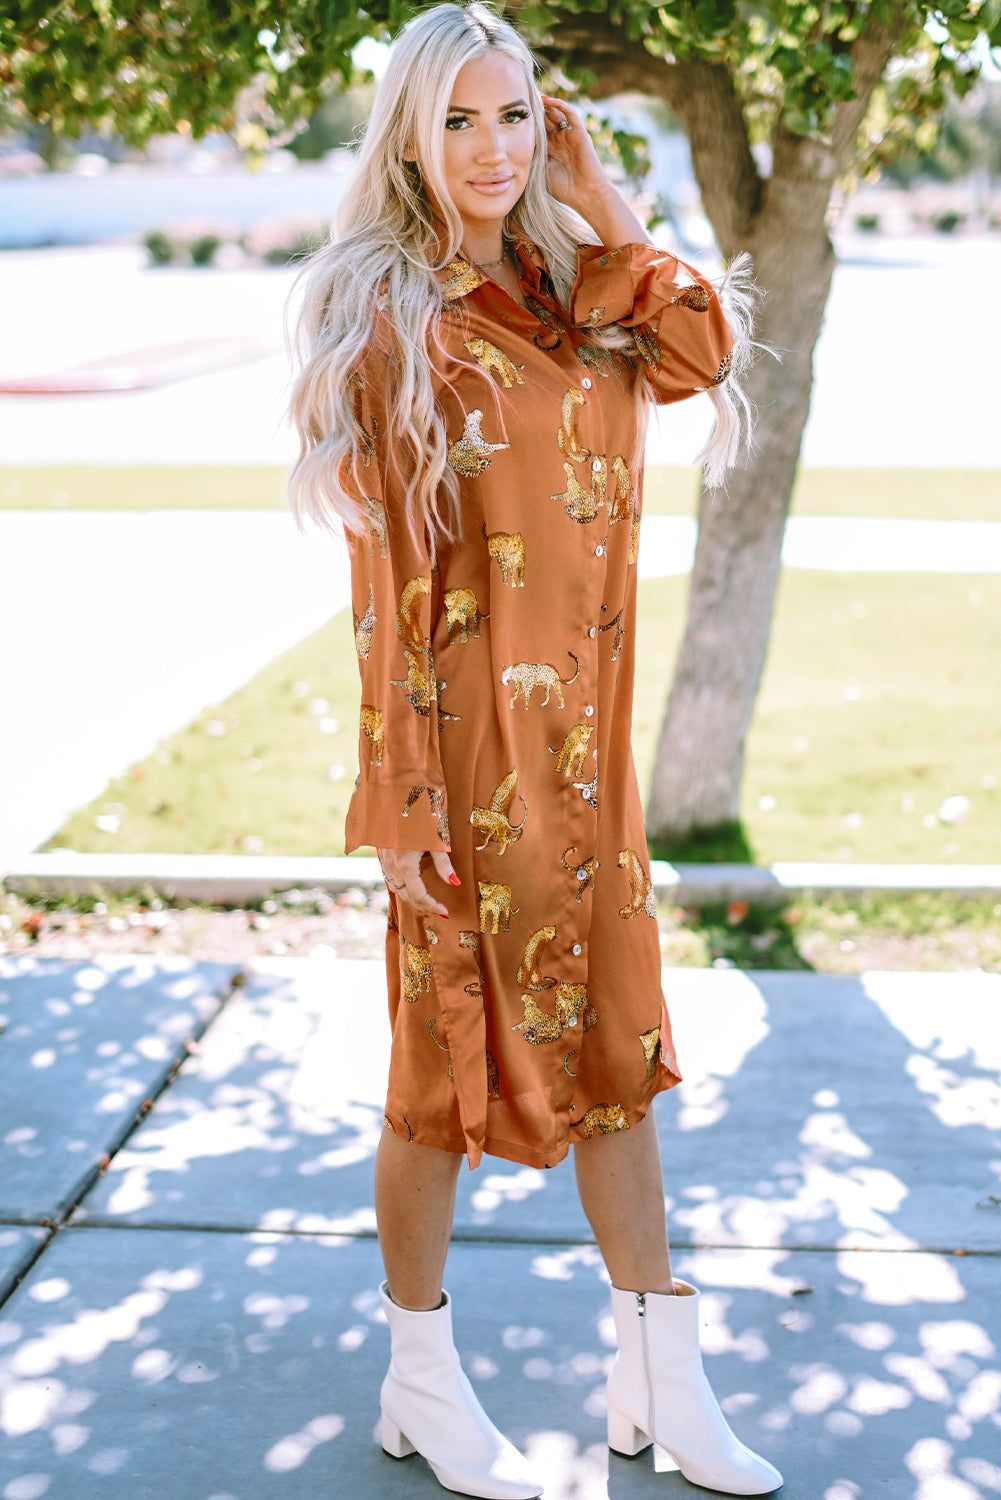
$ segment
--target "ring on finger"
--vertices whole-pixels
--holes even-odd
[[[559,121],[556,127],[557,131],[569,130],[573,128],[565,118]]]
[[[385,876],[386,884],[390,886],[391,889],[398,891],[405,889],[405,883],[401,884],[397,884]]]

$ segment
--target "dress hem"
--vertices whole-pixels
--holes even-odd
[[[587,1137],[574,1138],[570,1133],[557,1144],[553,1152],[533,1151],[521,1144],[508,1141],[487,1134],[474,1162],[469,1144],[461,1135],[443,1136],[434,1131],[414,1127],[405,1116],[398,1117],[405,1129],[399,1129],[387,1113],[384,1121],[396,1134],[406,1138],[409,1132],[409,1142],[467,1157],[471,1171],[475,1170],[484,1155],[541,1170],[559,1165],[568,1155],[571,1147]],[[682,1081],[681,1076],[662,1066],[655,1087],[646,1102],[624,1111],[627,1128],[633,1128],[642,1121],[656,1096],[674,1087]],[[576,1127],[571,1122],[570,1132]]]

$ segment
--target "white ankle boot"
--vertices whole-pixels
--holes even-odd
[[[639,1294],[612,1288],[612,1305],[618,1340],[618,1353],[608,1380],[608,1444],[613,1451],[632,1458],[653,1441],[668,1452],[689,1482],[724,1493],[744,1496],[769,1494],[784,1483],[780,1472],[741,1443],[731,1431],[704,1373],[699,1344],[699,1293],[687,1283],[675,1279],[676,1294]]]
[[[531,1476],[526,1458],[490,1423],[463,1371],[453,1342],[450,1301],[446,1293],[443,1307],[429,1311],[412,1311],[400,1307],[389,1298],[387,1283],[382,1283],[381,1298],[391,1335],[391,1363],[381,1390],[381,1442],[386,1453],[400,1460],[415,1452],[423,1456],[444,1488],[486,1500],[533,1500],[542,1493],[542,1484]]]

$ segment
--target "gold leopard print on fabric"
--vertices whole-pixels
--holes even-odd
[[[574,725],[568,732],[559,751],[548,745],[549,752],[557,756],[556,771],[568,778],[575,776],[580,777],[583,773],[583,765],[586,753],[593,731],[593,726],[580,723]]]
[[[655,892],[651,881],[643,866],[639,856],[634,850],[627,848],[620,851],[618,857],[618,867],[625,870],[629,881],[630,891],[630,899],[619,911],[620,918],[627,919],[642,914],[656,919],[657,915]]]
[[[473,356],[477,363],[486,373],[498,375],[504,387],[509,388],[515,384],[525,384],[524,379],[520,372],[525,367],[515,365],[511,359],[494,344],[482,338],[474,338],[465,342],[464,346]]]
[[[596,344],[586,341],[575,347],[574,351],[579,361],[587,368],[593,371],[603,378],[608,378],[608,369],[604,367],[611,364],[609,353]]]
[[[520,1032],[525,1040],[532,1045],[541,1045],[559,1040],[563,1033],[563,1027],[558,1016],[541,1009],[532,993],[524,993],[522,999],[524,1013],[523,1020],[512,1027],[512,1031]]]
[[[482,999],[486,980],[485,972],[483,963],[480,933],[472,930],[460,930],[459,937],[459,947],[473,952],[475,956],[478,970],[478,980],[464,985],[464,992],[473,998]]]
[[[567,390],[563,398],[561,410],[561,424],[557,433],[557,442],[561,452],[574,463],[587,462],[591,457],[591,452],[581,444],[577,430],[578,409],[583,407],[585,399],[583,394],[576,386]]]
[[[454,588],[444,592],[443,599],[448,640],[449,645],[455,644],[455,632],[458,630],[460,644],[467,644],[471,636],[480,639],[479,622],[490,617],[480,611],[474,590],[467,588]]]
[[[733,360],[733,351],[729,351],[724,357],[721,362],[716,375],[712,378],[715,385],[721,383],[727,378],[732,368]]]
[[[632,479],[625,461],[621,454],[617,454],[612,459],[611,468],[614,481],[614,496],[609,508],[609,521],[611,525],[632,519],[634,505],[634,492]]]
[[[603,632],[615,628],[616,632],[613,643],[611,659],[614,663],[618,659],[625,633],[624,618],[624,607],[609,621],[598,628]],[[602,606],[603,610],[608,607]]]
[[[578,882],[578,888],[576,896],[576,902],[581,903],[584,894],[593,882],[595,873],[598,863],[595,856],[577,861],[567,863],[567,855],[576,853],[576,845],[572,845],[565,849],[561,858],[561,863],[567,872],[574,874]]]
[[[388,558],[388,531],[384,505],[377,497],[363,496],[362,505],[368,531],[371,557],[375,557],[378,545],[380,559]]]
[[[397,622],[398,634],[402,641],[415,652],[428,652],[429,643],[423,632],[420,619],[423,599],[429,595],[431,586],[430,578],[425,575],[420,575],[407,581],[401,590],[399,601]]]
[[[518,768],[514,768],[498,785],[492,795],[488,808],[474,806],[469,820],[484,841],[476,846],[477,852],[485,850],[492,841],[497,844],[497,854],[502,855],[510,844],[521,838],[527,818],[527,805],[521,797],[524,812],[521,823],[513,826],[510,820],[510,812],[517,793]]]
[[[588,1110],[580,1121],[571,1121],[571,1127],[581,1131],[582,1138],[589,1139],[598,1133],[609,1134],[619,1130],[629,1128],[627,1119],[621,1103],[610,1105],[602,1103],[594,1106]]]
[[[401,955],[402,998],[409,1003],[415,1003],[421,993],[431,993],[432,967],[430,949],[413,944],[408,940],[404,940],[404,949]]]
[[[572,463],[564,462],[563,466],[567,481],[566,490],[554,493],[549,498],[563,502],[564,512],[577,523],[586,524],[595,519],[603,503],[600,493],[596,493],[593,486],[591,491],[585,490],[578,480]]]
[[[378,430],[378,422],[373,418],[371,430],[366,429],[362,421],[365,389],[364,383],[359,373],[355,372],[349,380],[353,395],[355,436],[358,446],[358,453],[364,467],[368,467],[375,453]]]
[[[430,802],[432,815],[438,822],[437,833],[443,844],[450,845],[447,809],[444,792],[424,785],[417,785],[412,787],[402,810],[402,817],[408,817],[411,809],[420,799],[423,794],[427,793]]]
[[[475,409],[466,414],[463,433],[459,439],[449,442],[447,450],[447,461],[450,467],[461,476],[473,478],[482,475],[492,462],[490,455],[509,448],[507,443],[488,444],[479,428],[483,415],[481,410]]]
[[[499,564],[503,585],[514,588],[524,587],[525,573],[525,544],[521,533],[511,533],[497,532],[487,536],[488,551],[492,560]]]
[[[474,291],[483,284],[486,279],[474,265],[457,257],[444,268],[450,279],[441,285],[442,296],[445,301],[454,301]]]
[[[628,560],[628,565],[635,565],[638,559],[641,518],[639,511],[634,509],[631,527]]]
[[[362,704],[360,711],[360,729],[372,744],[371,765],[376,768],[381,767],[385,744],[384,737],[384,717],[381,710],[371,705]]]
[[[643,1033],[638,1035],[642,1046],[646,1065],[646,1078],[648,1082],[655,1075],[657,1064],[657,1054],[660,1038],[660,1024]]]
[[[582,982],[559,981],[555,993],[556,1011],[565,1028],[572,1029],[577,1025],[578,1019],[589,1005],[586,985]]]
[[[593,810],[597,810],[597,781],[598,777],[597,766],[597,750],[593,750],[592,755],[595,761],[595,770],[593,779],[588,783],[577,781],[573,782],[574,789],[580,791],[583,798]]]
[[[526,295],[526,305],[535,317],[554,333],[558,334],[566,331],[565,327],[550,308],[533,296]]]
[[[558,981],[553,993],[554,1012],[550,1013],[541,1006],[532,993],[525,993],[521,996],[524,1011],[523,1020],[510,1028],[520,1033],[526,1041],[533,1045],[541,1045],[561,1039],[565,1030],[576,1028],[579,1017],[584,1016],[584,1031],[590,1030],[596,1022],[597,1017],[589,1000],[585,983]]]
[[[428,664],[429,670],[426,676],[418,658],[411,649],[405,647],[404,652],[408,665],[407,678],[400,680],[390,678],[390,684],[402,688],[409,703],[416,713],[423,717],[428,717],[433,703],[437,706],[437,698],[433,667],[430,657]]]
[[[367,606],[363,615],[359,618],[352,613],[356,651],[360,658],[367,660],[370,653],[375,625],[377,621],[377,616],[374,610],[373,587],[369,586]]]
[[[554,976],[545,976],[542,971],[542,954],[549,943],[556,938],[556,926],[549,924],[534,931],[526,943],[522,960],[517,972],[517,983],[525,989],[536,991],[541,991],[552,988],[558,983]]]
[[[567,652],[576,665],[572,678],[563,679],[553,664],[522,662],[505,666],[501,675],[502,685],[515,684],[509,707],[514,708],[520,696],[523,700],[524,709],[528,712],[532,695],[537,687],[544,691],[545,696],[540,705],[544,709],[549,703],[551,694],[555,694],[559,708],[565,707],[562,689],[575,681],[580,669],[579,658],[572,652]]]
[[[671,300],[672,304],[679,305],[698,312],[705,312],[709,310],[710,300],[708,291],[703,285],[693,284],[682,289]]]
[[[437,1048],[448,1056],[447,1071],[448,1078],[454,1078],[453,1064],[449,1047],[441,1042],[436,1035],[434,1029],[438,1022],[438,1018],[436,1017],[430,1020],[428,1024],[428,1029],[432,1040]]]
[[[649,324],[631,330],[637,349],[646,364],[655,370],[659,367],[662,361],[662,350],[657,332]]]
[[[509,931],[510,926],[512,891],[509,885],[479,880],[478,884],[480,933],[485,933],[489,922],[492,935],[497,935],[500,930]]]

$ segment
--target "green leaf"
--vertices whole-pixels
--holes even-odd
[[[800,52],[790,47],[779,47],[773,53],[770,60],[783,79],[787,81],[802,71],[803,67],[803,60]]]

